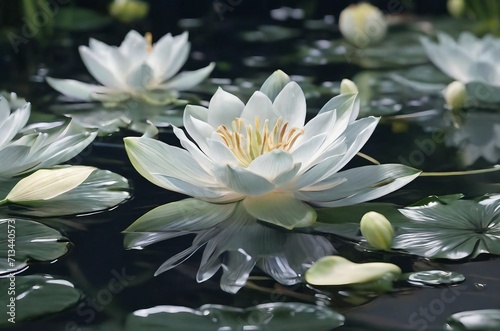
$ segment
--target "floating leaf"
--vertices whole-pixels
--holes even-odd
[[[478,201],[468,200],[452,200],[446,204],[440,203],[439,199],[421,206],[407,207],[399,210],[407,219],[404,223],[399,225],[396,236],[393,243],[392,248],[402,249],[414,254],[431,258],[461,259],[466,258],[475,258],[481,254],[500,254],[500,194],[484,197]]]
[[[313,329],[317,331],[328,331],[344,325],[344,316],[328,308],[324,307],[301,303],[278,303],[263,304],[245,309],[219,305],[205,305],[197,309],[175,306],[159,306],[148,309],[138,310],[128,317],[126,324],[125,331],[147,330],[152,331],[160,330],[183,331],[187,330],[192,331],[245,330],[278,331]]]
[[[500,309],[485,309],[483,310],[466,311],[457,313],[451,315],[448,319],[444,331],[498,331],[500,328]]]
[[[42,200],[48,200],[56,197],[62,194],[72,190],[84,182],[96,168],[85,166],[68,166],[68,167],[52,169],[45,169],[39,170],[28,176],[20,180],[14,187],[4,200],[18,204],[28,204],[33,201]]]
[[[82,296],[72,283],[63,279],[58,279],[48,275],[40,275],[36,275],[8,277],[0,279],[0,289],[2,296],[7,302],[1,306],[5,309],[8,304],[11,304],[11,298],[15,298],[15,308],[11,311],[15,311],[15,323],[18,323],[57,313],[76,305],[80,300]],[[0,325],[13,325],[9,319],[14,316],[9,314],[11,308],[7,307],[7,315],[5,311],[0,318]],[[15,287],[15,294],[10,295],[9,291]],[[11,286],[13,282],[16,286]]]
[[[108,24],[112,21],[110,17],[105,16],[101,15],[94,11],[88,9],[75,7],[71,7],[69,8],[60,8],[58,13],[57,18],[54,22],[55,27],[63,30],[76,31],[84,31],[89,30],[98,29]]]
[[[20,206],[12,206],[11,212],[17,214],[41,217],[57,216],[90,213],[105,210],[115,206],[130,198],[130,193],[131,189],[127,179],[117,174],[110,171],[97,169],[91,173],[85,181],[75,188],[69,191],[49,200],[33,201],[28,204]]]
[[[393,264],[380,262],[359,263],[354,263],[340,256],[329,256],[319,259],[306,273],[305,278],[308,283],[312,285],[326,285],[333,286],[354,285],[372,282],[390,275],[392,279],[396,279],[401,273],[401,269],[397,266]]]
[[[462,282],[465,280],[465,276],[457,272],[438,270],[430,270],[426,271],[422,271],[416,272],[411,273],[406,276],[408,282],[414,285],[433,285],[454,284]]]
[[[0,275],[17,272],[25,268],[30,262],[37,261],[49,262],[55,260],[67,253],[70,245],[69,241],[57,231],[45,225],[32,221],[16,219],[0,219]]]

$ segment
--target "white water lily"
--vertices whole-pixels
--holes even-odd
[[[94,140],[96,133],[87,131],[71,122],[67,125],[60,123],[42,123],[25,127],[30,115],[31,104],[27,103],[22,107],[11,112],[11,106],[5,97],[0,97],[0,181],[37,169],[49,167],[67,161],[78,154]]]
[[[153,45],[150,32],[143,36],[132,29],[127,35],[119,47],[111,46],[94,39],[90,39],[89,46],[80,46],[79,50],[83,61],[88,70],[101,85],[89,84],[69,79],[57,79],[48,77],[47,82],[56,90],[67,96],[86,101],[100,101],[107,105],[112,106],[132,98],[138,99],[154,105],[164,105],[174,102],[178,97],[180,91],[187,90],[197,85],[211,73],[214,67],[214,62],[205,67],[194,71],[177,73],[188,59],[190,48],[187,31],[174,37],[170,33],[164,36]]]
[[[377,198],[402,187],[419,175],[420,171],[398,164],[377,165],[360,167],[339,172],[356,154],[370,137],[378,122],[378,118],[370,117],[356,120],[359,110],[358,94],[343,94],[333,98],[320,110],[317,116],[305,124],[306,110],[306,100],[300,87],[281,71],[276,71],[251,97],[246,105],[237,97],[219,88],[212,98],[208,108],[188,105],[184,113],[184,127],[193,141],[189,140],[184,132],[174,126],[174,132],[185,149],[177,148],[147,137],[125,137],[125,146],[131,162],[139,173],[156,185],[203,200],[216,203],[232,203],[240,201],[249,214],[258,219],[288,228],[310,225],[316,220],[316,211],[310,206],[331,207],[349,205]]]
[[[489,35],[482,38],[477,37],[468,32],[463,32],[456,41],[448,35],[443,33],[438,33],[438,42],[434,43],[428,38],[422,37],[421,42],[429,58],[433,63],[437,67],[444,73],[456,81],[463,82],[466,86],[468,96],[483,102],[490,102],[495,103],[500,102],[500,65],[498,65],[498,59],[500,56],[500,39]]]

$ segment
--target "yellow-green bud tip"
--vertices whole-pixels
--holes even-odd
[[[394,230],[389,220],[383,215],[379,213],[371,211],[363,215],[363,216],[360,222],[360,229],[362,234],[369,244],[374,247],[381,250],[390,250],[391,245],[394,237]]]
[[[464,83],[458,81],[454,81],[447,86],[443,93],[446,103],[451,110],[457,110],[463,108],[467,95],[466,87]]]
[[[355,94],[359,92],[359,91],[355,83],[352,81],[348,79],[344,79],[341,81],[340,88],[340,93],[343,94]]]

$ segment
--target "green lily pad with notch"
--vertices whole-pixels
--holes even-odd
[[[41,217],[48,217],[70,215],[92,213],[105,210],[116,206],[130,198],[131,190],[129,183],[127,179],[117,174],[110,171],[97,169],[81,184],[77,187],[52,199],[35,201],[29,202],[29,205],[22,205],[10,204],[9,214],[23,215]]]
[[[482,254],[493,254],[500,255],[500,194],[486,196],[473,200],[458,200],[459,195],[449,196],[444,199],[437,197],[425,201],[420,205],[407,207],[399,210],[406,218],[403,223],[398,224],[395,237],[391,248],[401,249],[413,254],[430,258],[439,258],[456,260],[468,258],[473,259]]]
[[[496,331],[500,330],[500,309],[485,309],[483,310],[466,311],[453,314],[448,319],[444,329],[446,331]]]
[[[314,329],[316,331],[327,331],[332,330],[343,325],[345,320],[342,315],[328,308],[304,303],[291,303],[278,302],[259,305],[245,309],[219,305],[205,305],[197,309],[178,306],[160,306],[136,311],[127,318],[125,331],[147,330],[152,331],[182,331],[186,330],[195,331],[212,331],[225,330],[229,331],[244,330],[280,331]]]
[[[50,262],[55,260],[67,253],[71,244],[69,240],[56,230],[37,222],[12,218],[10,219],[0,219],[0,275],[4,275],[18,272],[27,267],[30,262]],[[8,234],[11,233],[10,240]],[[11,254],[13,249],[15,254]]]
[[[15,280],[8,278],[4,278],[0,279],[0,290],[2,294],[1,304],[4,310],[0,318],[0,326],[13,325],[9,320],[11,316],[5,313],[11,310],[7,306],[11,301],[11,297],[15,297],[15,320],[16,324],[26,321],[61,312],[76,305],[81,300],[82,296],[81,292],[70,282],[66,280],[56,278],[50,275],[43,275],[38,274],[26,276],[15,276]],[[15,288],[15,295],[11,291]],[[16,286],[12,286],[14,282]]]

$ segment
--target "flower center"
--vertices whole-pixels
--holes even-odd
[[[256,157],[276,149],[281,149],[285,151],[289,151],[298,138],[303,134],[303,129],[288,127],[288,122],[284,122],[281,117],[277,120],[273,128],[269,129],[269,120],[266,120],[262,126],[259,117],[256,116],[254,125],[250,124],[245,126],[241,118],[236,118],[231,125],[231,129],[224,125],[220,125],[216,131],[222,138],[227,147],[232,151],[235,156],[244,166],[248,166]]]
[[[153,49],[153,45],[152,41],[153,41],[152,33],[150,32],[146,32],[145,34],[145,38],[147,42],[147,44],[146,49],[148,53],[151,53]]]

